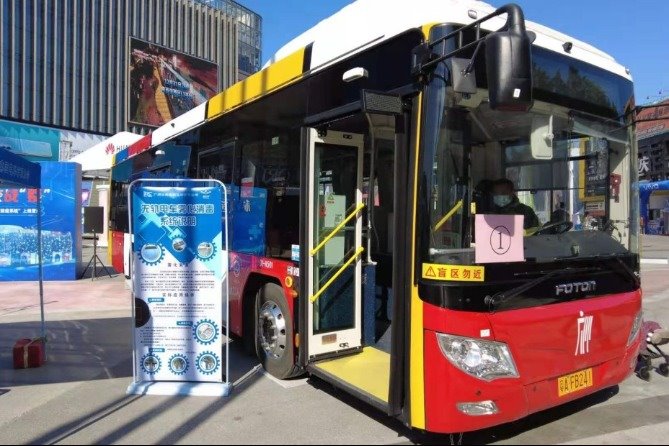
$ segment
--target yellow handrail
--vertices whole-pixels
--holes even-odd
[[[449,212],[436,224],[433,230],[433,231],[437,231],[438,230],[463,206],[463,200],[459,200]]]
[[[313,257],[319,250],[323,248],[332,237],[340,230],[361,210],[365,207],[365,203],[360,203],[352,212],[323,239],[321,243],[311,250],[310,255]]]
[[[364,247],[359,247],[349,260],[347,260],[331,278],[320,288],[318,292],[311,297],[310,300],[313,304],[321,295],[342,273],[364,250]]]

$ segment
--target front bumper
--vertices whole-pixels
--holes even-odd
[[[628,348],[623,356],[592,366],[594,386],[560,397],[558,393],[557,377],[529,384],[523,384],[522,378],[500,379],[490,382],[483,381],[468,375],[452,366],[441,353],[435,331],[425,331],[425,382],[426,430],[437,433],[452,433],[478,430],[514,421],[533,413],[566,403],[620,383],[633,372],[640,343],[639,339]],[[494,401],[498,409],[497,413],[491,415],[469,416],[456,409],[456,403],[487,401]]]

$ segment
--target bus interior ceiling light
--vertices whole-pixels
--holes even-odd
[[[342,80],[345,82],[351,82],[363,78],[369,78],[369,73],[365,68],[361,67],[356,67],[346,71],[342,76]]]
[[[165,151],[161,149],[157,149],[159,150],[156,150],[155,155],[158,156],[163,156],[165,155]]]

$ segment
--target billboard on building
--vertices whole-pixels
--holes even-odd
[[[165,47],[131,37],[129,49],[128,86],[128,121],[142,125],[159,126],[203,103],[217,93],[219,88],[218,65],[212,62],[181,53]]]

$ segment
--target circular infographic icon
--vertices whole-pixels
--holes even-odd
[[[210,375],[215,373],[219,369],[220,365],[220,360],[218,356],[213,352],[209,351],[205,351],[199,355],[196,360],[196,365],[198,370],[203,374]]]
[[[149,265],[153,265],[157,264],[161,261],[164,254],[162,246],[156,244],[150,243],[146,244],[141,248],[140,255],[143,262]]]
[[[161,367],[161,361],[159,357],[153,354],[145,354],[141,359],[141,368],[146,374],[153,375],[159,371]]]
[[[186,247],[186,243],[184,239],[180,237],[179,237],[172,240],[172,246],[174,250],[178,252],[182,252],[184,251]]]
[[[174,354],[170,359],[168,365],[169,371],[175,375],[184,375],[187,371],[189,367],[189,363],[188,359],[185,355],[181,354]]]
[[[218,338],[219,330],[217,325],[214,321],[207,319],[203,319],[194,324],[193,329],[193,335],[198,343],[205,345],[208,345],[212,343]]]
[[[215,244],[208,242],[203,242],[198,245],[197,252],[198,257],[203,260],[208,260],[214,255],[215,251]]]

